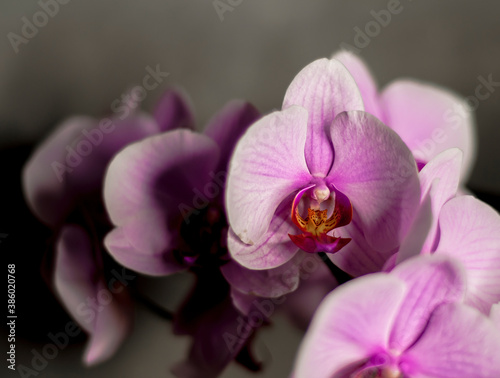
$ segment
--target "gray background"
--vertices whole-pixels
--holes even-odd
[[[61,6],[58,14],[16,53],[7,38],[7,32],[21,33],[22,16],[30,18],[40,9],[36,1],[3,0],[0,6],[0,145],[7,145],[38,140],[49,132],[57,121],[71,114],[89,114],[97,117],[110,112],[110,104],[129,88],[141,82],[147,66],[157,66],[170,73],[163,86],[149,93],[141,106],[148,111],[165,88],[175,85],[184,88],[192,98],[200,128],[218,108],[231,98],[243,98],[251,101],[264,113],[280,106],[287,86],[298,71],[314,59],[331,55],[342,42],[354,45],[355,27],[363,28],[374,18],[370,12],[387,8],[388,1],[349,1],[245,0],[221,21],[210,0],[160,0],[122,1],[72,0]],[[464,96],[473,95],[480,75],[500,82],[500,3],[496,1],[441,1],[401,0],[403,11],[391,20],[361,53],[382,86],[399,77],[414,77],[447,87]],[[87,372],[79,366],[79,348],[66,350],[50,364],[46,377],[161,377],[170,363],[179,359],[187,346],[186,340],[169,336],[167,326],[153,315],[140,310],[138,325],[134,334],[113,360]],[[498,174],[500,129],[500,91],[496,91],[486,100],[481,102],[476,112],[479,138],[478,161],[470,183],[475,188],[500,192],[500,178]],[[301,335],[278,316],[276,327],[264,331],[257,344],[268,358],[268,368],[261,376],[284,377],[288,375]],[[242,377],[251,376],[232,365],[224,377]],[[26,345],[26,359],[32,345]]]

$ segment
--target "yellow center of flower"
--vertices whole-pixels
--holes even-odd
[[[331,216],[327,219],[327,210],[316,210],[309,208],[308,211],[308,215],[304,220],[300,215],[297,208],[295,208],[295,214],[293,214],[294,221],[296,221],[296,223],[303,232],[309,233],[314,236],[320,236],[321,234],[325,234],[334,229],[340,219],[341,215],[338,211],[334,211]]]

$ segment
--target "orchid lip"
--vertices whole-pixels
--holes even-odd
[[[308,253],[323,252],[333,253],[338,251],[350,242],[351,238],[340,238],[327,235],[332,230],[350,223],[352,216],[352,207],[347,198],[343,195],[337,196],[337,191],[333,188],[333,194],[326,184],[320,183],[306,187],[298,192],[293,202],[291,213],[291,217],[294,224],[302,231],[302,235],[293,235],[289,234],[290,239],[300,248]],[[298,207],[303,195],[307,192],[311,201],[308,210],[308,214],[305,219],[300,215]],[[329,218],[327,214],[328,209],[321,210],[320,205],[324,202],[329,200],[334,201],[334,208],[332,213]]]

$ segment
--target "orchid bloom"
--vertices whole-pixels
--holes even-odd
[[[374,115],[387,125],[397,132],[413,153],[420,169],[441,152],[454,147],[461,149],[464,155],[461,170],[461,184],[465,183],[470,174],[476,158],[476,136],[474,115],[469,111],[465,99],[450,91],[435,85],[409,79],[397,80],[390,84],[379,94],[376,83],[370,72],[362,60],[351,52],[343,51],[333,54],[333,58],[338,60],[344,64],[354,78],[363,98],[366,111]]]
[[[442,256],[415,257],[398,266],[390,273],[376,273],[359,278],[336,289],[326,297],[317,312],[299,350],[294,373],[294,378],[306,378],[353,377],[357,378],[380,377],[392,378],[407,377],[500,377],[500,331],[490,319],[475,309],[462,303],[466,290],[466,279],[459,263]]]
[[[245,317],[238,310],[238,303],[233,304],[230,294],[232,289],[220,270],[231,262],[226,249],[227,225],[223,201],[228,160],[238,139],[259,116],[258,111],[249,103],[234,100],[230,102],[211,119],[202,134],[191,130],[175,130],[157,134],[127,146],[115,156],[109,166],[104,182],[104,196],[106,208],[114,227],[107,235],[104,242],[107,249],[118,262],[135,271],[148,275],[161,276],[183,271],[193,272],[196,277],[196,284],[174,316],[174,333],[193,337],[188,357],[171,370],[177,376],[204,377],[217,377],[227,364],[244,352],[252,334],[248,332],[242,335],[238,332]],[[238,341],[231,343],[231,349],[225,344],[224,334],[229,334]],[[225,269],[229,274],[238,267],[232,265]]]
[[[100,244],[103,234],[111,228],[102,206],[101,191],[105,169],[112,156],[129,143],[155,133],[189,125],[192,120],[186,112],[186,107],[181,95],[172,91],[166,93],[157,106],[154,118],[135,110],[126,118],[112,117],[106,122],[108,134],[100,130],[100,122],[89,117],[72,117],[61,124],[48,139],[38,147],[24,167],[23,180],[25,198],[34,214],[58,233],[54,248],[54,266],[51,272],[55,291],[68,312],[89,335],[89,342],[83,358],[86,365],[95,365],[111,357],[128,334],[133,320],[133,310],[131,301],[124,287],[129,282],[120,282],[116,279],[106,280],[110,268],[105,266],[102,246]],[[111,302],[97,306],[99,311],[86,311],[84,306],[89,306],[89,300],[98,300],[104,294],[111,298]],[[84,143],[93,145],[91,153],[77,158],[75,154]],[[68,162],[68,156],[74,164],[61,172],[59,167]],[[123,272],[115,272],[121,276]]]
[[[228,243],[232,257],[244,267],[257,270],[276,268],[292,260],[299,251],[336,253],[349,243],[349,238],[335,236],[338,230],[351,227],[360,228],[369,244],[378,250],[389,251],[398,246],[417,207],[420,196],[416,165],[410,151],[397,134],[373,116],[363,111],[363,103],[358,88],[346,68],[337,60],[320,59],[306,66],[293,80],[286,93],[282,110],[272,113],[253,124],[237,144],[230,165],[226,196],[226,207],[231,228]]]
[[[176,130],[158,134],[129,145],[117,154],[109,165],[104,184],[104,197],[106,209],[115,228],[105,237],[105,245],[113,257],[125,266],[140,273],[159,276],[171,274],[201,264],[206,258],[219,265],[225,261],[223,237],[226,226],[224,210],[222,201],[225,183],[227,162],[237,139],[259,115],[254,107],[242,101],[231,101],[209,123],[202,134],[188,129]]]

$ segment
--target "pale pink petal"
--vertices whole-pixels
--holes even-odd
[[[456,303],[451,303],[440,306],[433,312],[422,336],[405,354],[401,361],[403,372],[412,377],[454,378],[460,377],[495,378],[500,376],[500,330],[496,328],[492,321],[476,310],[465,305]]]
[[[461,170],[463,153],[457,148],[451,148],[441,153],[434,158],[420,171],[419,176],[421,184],[422,197],[428,192],[433,184],[431,196],[432,218],[432,223],[427,237],[422,248],[424,252],[430,252],[433,248],[437,233],[437,221],[442,207],[446,201],[456,196],[459,185]]]
[[[462,152],[454,147],[439,154],[420,171],[419,176],[421,185],[422,197],[420,207],[415,217],[411,227],[401,245],[398,253],[397,262],[399,263],[413,256],[423,253],[429,253],[435,249],[435,245],[438,239],[438,220],[439,214],[444,203],[457,194],[459,182],[462,158]]]
[[[394,259],[394,263],[398,264],[412,257],[422,254],[429,253],[435,239],[435,237],[431,239],[429,236],[432,230],[433,230],[433,225],[437,223],[432,208],[432,199],[439,185],[439,180],[435,180],[425,194],[408,232],[401,244]],[[427,242],[430,247],[425,247]],[[434,227],[437,228],[437,224]]]
[[[467,180],[476,157],[476,142],[475,121],[472,113],[465,110],[467,106],[464,100],[457,95],[447,90],[433,85],[410,80],[398,80],[384,89],[381,99],[387,125],[394,129],[401,137],[409,147],[418,161],[425,163],[430,161],[441,152],[447,149],[456,147],[462,150],[464,154],[462,170],[462,183]]]
[[[354,210],[359,216],[360,225],[367,241],[375,250],[387,252],[397,247],[408,230],[420,200],[420,188],[416,166],[409,150],[398,135],[373,116],[364,112],[353,111],[340,114],[332,124],[331,131],[335,157],[334,163],[327,180],[350,200]]]
[[[293,105],[299,105],[305,107],[309,113],[307,139],[305,153],[307,164],[312,174],[327,175],[333,160],[333,153],[329,139],[328,129],[336,116],[343,111],[352,110],[364,110],[363,102],[359,91],[353,78],[343,64],[336,60],[320,59],[311,63],[299,72],[290,85],[286,92],[283,104],[283,110]]]
[[[311,180],[311,176],[307,168],[304,155],[304,151],[307,129],[307,111],[301,107],[293,106],[281,112],[275,112],[263,118],[257,122],[246,132],[237,145],[231,161],[226,193],[226,207],[230,225],[234,232],[244,243],[252,245],[259,243],[265,236],[278,205],[290,194],[306,185]]]
[[[449,201],[442,208],[439,220],[440,234],[440,240],[435,254],[444,254],[449,255],[461,261],[465,267],[467,276],[468,288],[465,303],[475,307],[485,314],[489,314],[491,305],[500,301],[500,215],[490,206],[471,196],[460,196]]]
[[[292,204],[291,197],[281,203],[273,217],[264,237],[257,243],[250,245],[243,243],[230,228],[228,235],[228,248],[231,255],[236,262],[249,269],[270,269],[278,267],[291,260],[297,253],[299,249],[290,239],[288,234],[296,232],[296,228],[291,220],[290,211]]]
[[[384,274],[377,274],[363,277],[347,283],[337,288],[325,298],[318,310],[300,347],[294,371],[297,377],[331,378],[350,365],[356,363],[362,363],[373,354],[387,346],[392,325],[406,292],[405,284],[396,277]]]
[[[384,118],[380,106],[380,102],[377,85],[372,74],[361,58],[353,53],[345,50],[333,54],[332,59],[338,60],[345,65],[348,70],[355,80],[361,94],[363,100],[365,111],[375,116],[384,122]]]
[[[399,278],[407,284],[408,292],[395,319],[391,334],[389,346],[395,353],[404,351],[415,342],[424,330],[430,315],[436,307],[444,303],[461,301],[465,294],[466,287],[465,276],[461,264],[457,261],[444,256],[429,255],[424,257],[420,256],[408,260],[394,268],[390,274]]]

